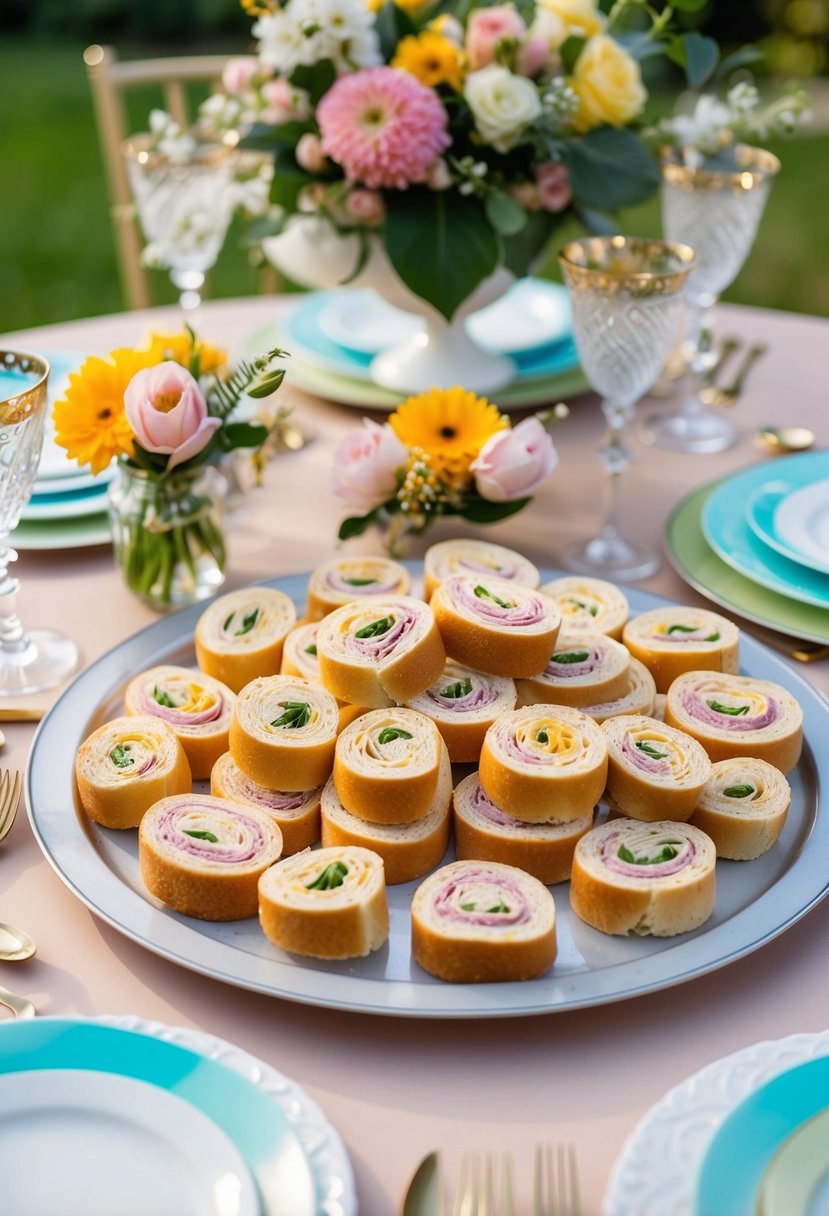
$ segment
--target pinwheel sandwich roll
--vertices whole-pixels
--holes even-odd
[[[201,670],[220,680],[237,693],[254,678],[277,673],[280,667],[285,639],[296,623],[296,609],[290,597],[276,589],[253,586],[218,597],[202,614],[195,629],[195,646],[197,659]]]
[[[457,574],[488,578],[496,578],[532,589],[539,588],[540,578],[538,569],[524,556],[509,548],[481,540],[459,538],[436,543],[427,549],[424,556],[424,597],[429,601],[438,585],[445,580]]]
[[[607,790],[616,807],[625,815],[635,819],[650,821],[669,819],[686,822],[692,814],[710,774],[711,764],[703,747],[691,736],[644,715],[626,715],[604,721],[601,727],[608,746]]]
[[[609,718],[629,714],[639,714],[649,716],[656,716],[655,712],[658,696],[653,678],[647,668],[638,660],[631,658],[626,691],[613,700],[598,704],[584,705],[582,710],[600,725]]]
[[[720,674],[706,671],[689,673],[678,678],[668,690],[666,706],[666,722],[690,734],[702,744],[713,762],[748,756],[766,760],[786,774],[796,766],[801,753],[803,713],[800,705],[785,688],[775,683],[749,677]]]
[[[318,621],[335,609],[353,601],[373,597],[395,595],[409,595],[411,587],[411,577],[406,568],[396,561],[381,557],[350,557],[332,559],[316,567],[309,579],[307,596],[306,617],[308,621]]]
[[[601,728],[581,711],[563,706],[533,705],[502,713],[487,733],[481,751],[479,771],[480,782],[488,798],[500,809],[525,822],[571,822],[589,816],[605,789],[607,773],[607,748]]]
[[[411,597],[374,597],[367,603],[351,603],[329,614],[320,625],[317,636],[320,675],[325,686],[340,700],[374,709],[388,708],[396,704],[403,704],[430,686],[440,675],[446,659],[445,649],[431,609],[424,603]]]
[[[189,792],[192,784],[190,768],[180,740],[166,723],[151,715],[119,717],[99,727],[81,745],[76,755],[75,772],[79,795],[84,810],[94,821],[108,828],[124,829],[137,827],[148,808],[163,797]]]
[[[260,875],[281,856],[282,838],[279,828],[268,814],[224,799],[192,793],[161,799],[143,816],[139,829],[139,863],[141,878],[150,893],[163,903],[182,914],[212,921],[230,921],[255,916],[258,908],[258,882]]]
[[[449,660],[441,676],[432,686],[409,702],[409,707],[423,713],[434,721],[449,751],[450,760],[455,763],[477,763],[485,734],[500,713],[515,707],[516,699],[515,683],[510,679],[479,672]]]
[[[318,621],[298,625],[286,636],[280,670],[280,674],[298,676],[321,683],[317,650]],[[341,730],[358,716],[366,711],[365,707],[358,706],[338,700],[339,714],[338,730]]]
[[[251,681],[240,693],[231,719],[228,750],[241,771],[254,782],[267,788],[290,792],[307,790],[323,785],[331,772],[338,726],[338,709],[334,697],[316,682],[292,676],[275,675]]]
[[[320,788],[292,792],[271,790],[256,783],[246,776],[227,751],[216,763],[211,773],[211,794],[264,812],[272,818],[282,833],[284,856],[289,856],[311,846],[320,839]]]
[[[493,862],[460,860],[438,869],[420,884],[413,897],[411,912],[412,956],[421,968],[442,980],[462,983],[516,981],[537,978],[552,965],[557,952],[555,902],[544,884],[518,868]]]
[[[423,876],[440,863],[448,846],[451,816],[452,780],[451,766],[445,745],[441,743],[442,754],[437,786],[430,806],[425,815],[409,823],[379,824],[366,821],[347,811],[339,798],[333,777],[325,786],[322,795],[322,846],[356,846],[372,850],[383,859],[386,882],[390,885],[408,882]]]
[[[194,780],[208,779],[215,760],[228,749],[228,736],[235,695],[226,685],[211,676],[182,667],[168,665],[155,667],[133,678],[125,689],[125,707],[128,715],[151,715],[167,723],[182,743]]]
[[[455,843],[458,860],[493,861],[513,866],[528,873],[547,886],[569,879],[573,855],[577,841],[593,826],[593,811],[580,819],[561,824],[525,823],[496,807],[483,791],[477,772],[460,781],[454,790],[453,799]]]
[[[388,935],[389,920],[382,858],[370,850],[352,847],[330,847],[302,853],[282,861],[264,873],[259,881],[259,916],[264,933],[273,944],[289,952],[324,959],[342,959],[365,956],[382,946]]]
[[[714,841],[718,857],[734,860],[752,860],[767,852],[776,842],[785,824],[791,797],[791,789],[785,777],[777,768],[763,760],[746,757],[715,763],[690,822],[705,832]]]
[[[598,578],[578,576],[565,576],[543,584],[540,590],[554,600],[562,620],[562,631],[569,635],[602,633],[620,641],[629,615],[629,603],[622,591],[613,584]]]
[[[435,725],[428,717],[404,707],[369,711],[350,724],[338,737],[334,757],[333,777],[339,799],[349,812],[371,823],[399,824],[413,821],[428,813],[433,801],[445,746]]]
[[[653,675],[658,692],[665,693],[674,679],[685,672],[703,669],[734,673],[739,670],[739,631],[736,625],[725,617],[704,609],[676,606],[665,606],[642,614],[629,621],[623,630],[623,641],[632,656],[643,662]]]
[[[604,933],[618,935],[634,934],[667,937],[697,929],[712,915],[716,900],[715,847],[708,835],[690,824],[667,821],[644,823],[627,819],[615,819],[592,829],[576,844],[570,886],[570,904],[578,918]]]
[[[545,669],[534,677],[517,681],[518,704],[552,703],[580,708],[619,697],[628,689],[630,675],[630,654],[622,644],[607,636],[584,634],[580,636],[559,636],[555,649]]]
[[[501,580],[482,576],[455,575],[441,583],[432,597],[431,604],[448,654],[457,661],[482,672],[514,678],[534,676],[545,669],[556,646],[560,620],[553,601],[537,591]]]

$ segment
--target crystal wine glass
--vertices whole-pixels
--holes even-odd
[[[149,135],[140,135],[128,140],[122,149],[141,227],[159,265],[166,267],[180,294],[179,301],[183,311],[192,312],[199,307],[206,272],[216,263],[236,204],[234,184],[238,155],[232,145],[192,140],[172,156],[157,149]]]
[[[578,573],[622,580],[635,580],[647,577],[659,567],[657,552],[640,542],[622,538],[617,527],[618,480],[632,457],[624,441],[624,430],[633,415],[636,402],[655,381],[665,361],[676,326],[687,278],[694,263],[694,252],[682,243],[618,236],[585,238],[568,243],[558,255],[572,307],[574,337],[583,369],[592,386],[603,396],[602,407],[609,429],[598,454],[610,478],[610,502],[604,526],[598,536],[565,549],[560,555],[561,565]]]
[[[780,161],[768,151],[739,144],[733,151],[734,168],[693,167],[681,149],[667,149],[662,156],[662,201],[664,233],[669,240],[686,242],[692,246],[697,260],[687,286],[688,316],[685,355],[693,386],[679,411],[646,420],[647,438],[661,448],[689,453],[711,453],[726,449],[736,441],[737,427],[724,411],[707,409],[700,397],[703,375],[713,367],[716,357],[711,339],[710,312],[719,295],[737,276],[751,250],[774,177],[780,169]]]
[[[16,597],[20,582],[10,575],[8,568],[18,555],[9,545],[9,534],[17,524],[22,510],[29,498],[40,458],[47,405],[48,362],[39,355],[0,349],[0,695],[29,694],[55,686],[75,670],[79,662],[79,651],[71,640],[51,630],[26,631],[16,611]]]

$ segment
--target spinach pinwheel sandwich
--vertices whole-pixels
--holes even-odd
[[[128,715],[151,715],[167,723],[182,743],[194,780],[208,779],[215,760],[228,749],[228,733],[236,696],[228,686],[211,676],[182,667],[167,665],[153,668],[133,678],[125,689],[125,707]]]
[[[604,634],[621,641],[623,629],[629,617],[629,603],[623,592],[613,584],[599,578],[578,576],[565,576],[543,584],[540,590],[554,600],[562,620],[562,631],[568,634]]]
[[[761,759],[743,757],[715,763],[690,822],[707,833],[715,843],[718,856],[732,860],[752,860],[767,852],[778,839],[786,820],[791,797],[791,787],[779,769]]]
[[[453,539],[436,543],[428,548],[424,556],[424,593],[426,600],[430,600],[435,590],[440,583],[456,574],[499,578],[506,581],[532,589],[539,588],[540,578],[538,570],[529,560],[516,551],[487,541],[472,539]]]
[[[461,860],[440,868],[423,881],[413,896],[411,912],[412,956],[416,963],[431,975],[448,982],[469,983],[522,981],[538,977],[552,965],[557,953],[555,903],[547,887],[520,869],[499,863]]]
[[[674,679],[686,672],[694,670],[711,670],[734,673],[739,670],[739,630],[735,624],[723,616],[704,609],[678,606],[668,606],[646,612],[630,620],[624,628],[622,639],[632,656],[645,664],[653,675],[658,693],[665,693]]]
[[[639,660],[630,659],[627,690],[615,699],[601,703],[582,706],[582,710],[600,725],[609,718],[629,714],[642,714],[648,716],[655,716],[658,696],[653,678],[647,668]]]
[[[716,900],[715,847],[708,835],[690,824],[667,821],[645,823],[628,819],[613,819],[587,833],[576,845],[570,885],[570,904],[579,919],[606,934],[622,935],[672,936],[699,928],[712,914]]]
[[[291,792],[310,790],[324,784],[332,769],[339,717],[336,699],[318,683],[291,676],[275,675],[254,680],[244,688],[237,699],[230,723],[228,750],[241,771],[254,782],[269,789]]]
[[[322,959],[343,959],[366,956],[383,945],[388,935],[389,919],[383,863],[378,855],[364,848],[348,847],[331,847],[302,853],[282,861],[265,872],[259,882],[259,916],[264,933],[273,944],[289,952]]]
[[[561,620],[553,601],[539,592],[505,580],[481,575],[455,575],[439,584],[430,602],[447,652],[453,659],[477,670],[511,678],[535,676],[545,669],[555,649]]]
[[[411,579],[408,571],[400,563],[384,557],[351,557],[332,559],[316,567],[309,578],[306,611],[306,619],[311,622],[318,621],[332,611],[352,601],[392,595],[409,595],[411,587]]]
[[[606,720],[601,727],[608,746],[608,766],[607,789],[617,808],[626,816],[645,821],[668,819],[686,822],[692,814],[710,774],[711,763],[703,747],[691,736],[645,715],[626,715]]]
[[[369,822],[391,824],[407,823],[427,815],[433,802],[445,750],[445,746],[435,724],[428,718],[414,710],[402,707],[370,711],[355,719],[337,738],[334,758],[333,777],[339,799],[349,812]]]
[[[581,708],[617,698],[627,691],[629,686],[631,659],[628,651],[620,642],[601,634],[585,634],[577,636],[559,636],[553,654],[543,671],[531,678],[519,680],[517,686],[519,703],[523,705],[544,702]]]
[[[286,637],[279,674],[298,676],[321,683],[317,648],[317,637],[319,622],[314,621],[297,625]],[[341,730],[357,716],[365,711],[365,707],[356,706],[343,701],[338,701],[339,711],[339,729]]]
[[[153,715],[119,717],[99,727],[82,743],[76,755],[75,772],[80,799],[84,810],[94,821],[108,828],[124,829],[137,827],[146,811],[161,798],[190,791],[192,784],[190,767],[180,740],[170,726]]]
[[[279,827],[283,838],[283,856],[289,856],[310,846],[320,839],[320,787],[304,791],[277,791],[259,785],[246,776],[227,751],[215,764],[211,773],[211,794],[267,813]]]
[[[285,639],[296,624],[296,609],[291,598],[279,590],[253,586],[226,594],[216,599],[202,614],[195,629],[195,646],[197,659],[201,670],[220,680],[237,693],[254,678],[277,673],[280,669]]]
[[[516,707],[516,685],[511,679],[479,672],[450,660],[446,664],[440,678],[422,693],[410,700],[407,705],[433,720],[446,744],[453,763],[477,763],[486,732],[500,713]]]
[[[192,793],[162,799],[143,816],[139,830],[139,863],[141,878],[150,893],[163,903],[182,914],[212,921],[231,921],[255,916],[258,908],[258,883],[260,875],[281,856],[282,838],[277,824],[266,813],[223,799]]]

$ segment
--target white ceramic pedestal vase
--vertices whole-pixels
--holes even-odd
[[[509,357],[483,349],[466,333],[465,318],[503,296],[515,277],[501,266],[488,276],[460,306],[450,322],[425,300],[412,293],[396,274],[378,237],[372,237],[369,257],[360,274],[348,282],[349,287],[372,288],[391,305],[418,316],[423,326],[404,342],[375,356],[369,370],[374,383],[405,394],[458,385],[485,395],[504,387],[516,377],[516,365]],[[359,237],[338,234],[325,219],[309,215],[294,217],[280,234],[263,242],[264,254],[279,270],[294,281],[315,289],[332,289],[350,277],[360,257]]]

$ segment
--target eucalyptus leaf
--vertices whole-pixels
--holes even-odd
[[[567,142],[564,153],[569,169],[572,188],[578,204],[613,211],[642,201],[659,189],[660,175],[657,163],[642,141],[628,129],[603,126]]]
[[[713,80],[718,83],[724,81],[730,74],[738,69],[764,60],[765,56],[756,46],[745,46],[723,58],[714,75]]]
[[[685,70],[687,79],[690,86],[695,89],[700,88],[711,76],[719,63],[720,53],[717,41],[694,31],[682,35],[685,51]]]
[[[524,228],[528,220],[528,214],[512,196],[503,191],[497,190],[487,194],[485,201],[485,213],[493,228],[503,235],[514,235]]]

